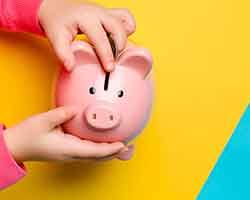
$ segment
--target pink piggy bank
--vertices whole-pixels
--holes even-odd
[[[145,49],[130,45],[117,57],[115,69],[111,74],[104,72],[92,46],[84,42],[78,41],[72,43],[72,49],[75,55],[76,61],[76,65],[72,72],[68,72],[62,68],[56,84],[55,96],[56,106],[63,106],[72,105],[78,108],[78,114],[71,120],[66,123],[62,126],[65,131],[81,138],[97,142],[114,142],[118,141],[127,142],[140,133],[146,124],[149,118],[152,104],[153,88],[153,82],[151,78],[152,58],[149,52]]]

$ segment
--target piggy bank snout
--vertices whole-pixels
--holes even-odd
[[[120,123],[121,118],[119,113],[110,105],[104,104],[99,104],[95,105],[90,105],[86,110],[84,114],[84,117],[88,125],[95,129],[100,130],[105,130],[112,129],[118,126]]]

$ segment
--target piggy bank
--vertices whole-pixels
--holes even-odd
[[[153,87],[153,82],[151,77],[152,63],[152,58],[150,53],[146,49],[130,45],[117,57],[114,71],[107,73],[104,71],[96,54],[92,46],[88,43],[81,41],[74,41],[71,47],[74,53],[76,61],[74,69],[69,73],[62,67],[57,80],[55,90],[55,100],[56,106],[72,106],[77,107],[78,112],[74,118],[62,125],[65,132],[72,134],[81,138],[97,142],[114,142],[118,141],[127,142],[140,133],[146,124],[149,118],[152,105]]]

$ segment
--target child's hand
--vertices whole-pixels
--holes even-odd
[[[130,158],[132,154],[131,149],[124,146],[124,144],[119,142],[113,143],[96,143],[89,141],[80,139],[74,136],[64,133],[58,126],[64,122],[71,119],[75,114],[74,108],[68,107],[61,107],[35,116],[30,118],[18,125],[14,127],[6,129],[4,135],[5,141],[8,148],[17,162],[37,160],[41,161],[45,160],[64,161],[70,161],[88,158],[100,159],[114,156],[120,159],[125,160]]]
[[[112,37],[115,41],[118,52],[123,50],[125,47],[128,35],[132,34],[135,30],[135,20],[129,11],[125,9],[106,9],[97,5],[88,3],[81,3],[71,2],[67,0],[63,0],[59,1],[55,0],[43,0],[39,13],[39,17],[40,23],[52,45],[58,57],[64,64],[69,71],[74,65],[74,57],[70,49],[70,44],[77,34],[78,33],[84,33],[93,44],[105,70],[110,71],[114,69],[114,60],[111,48],[106,33],[107,32],[111,33]]]

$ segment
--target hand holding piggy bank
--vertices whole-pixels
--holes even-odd
[[[150,74],[152,66],[152,58],[150,54],[146,49],[130,45],[117,57],[115,70],[109,74],[104,72],[92,46],[86,42],[77,41],[72,43],[72,49],[75,55],[76,61],[75,68],[70,73],[62,68],[57,81],[55,94],[56,106],[74,106],[78,108],[78,113],[74,118],[63,125],[65,131],[81,138],[97,142],[114,142],[118,141],[127,142],[132,139],[141,132],[148,120],[152,106],[153,84]]]

